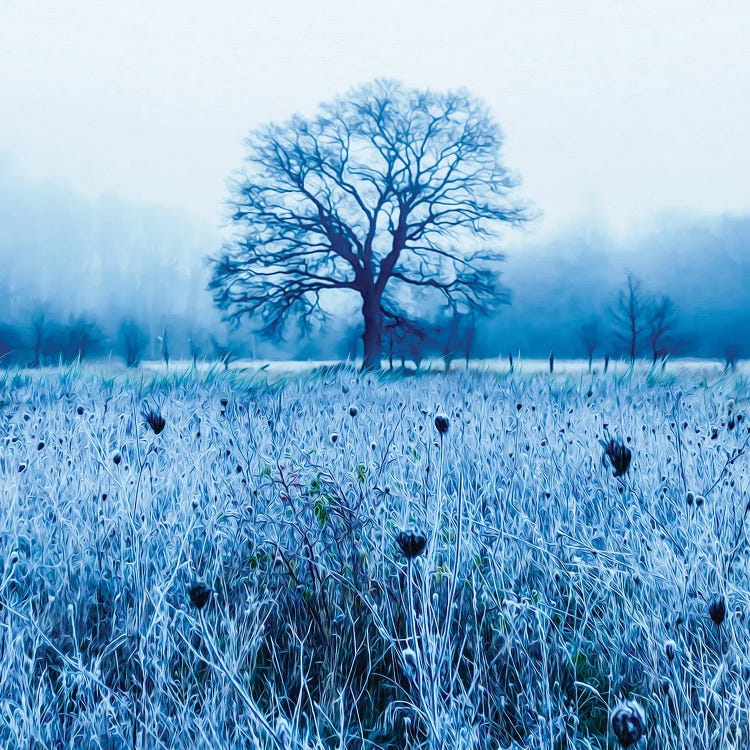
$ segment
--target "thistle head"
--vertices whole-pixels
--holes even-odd
[[[437,414],[434,419],[434,423],[437,430],[441,437],[445,435],[449,428],[449,421],[448,417],[442,414]]]
[[[146,423],[156,435],[160,434],[164,429],[166,425],[166,421],[158,409],[149,409],[144,411],[143,415]]]
[[[405,648],[401,654],[403,672],[406,678],[411,682],[415,682],[418,674],[418,665],[417,656],[414,650],[410,648]]]
[[[211,594],[213,590],[204,584],[206,583],[195,581],[189,588],[188,592],[191,603],[196,609],[201,610],[208,602]]]
[[[669,662],[673,661],[676,655],[677,646],[674,640],[668,639],[665,644],[665,653]]]
[[[636,700],[630,700],[619,703],[612,711],[610,715],[610,723],[612,731],[621,747],[628,748],[636,745],[646,732],[646,718],[644,710]]]
[[[425,549],[427,540],[424,534],[410,530],[405,530],[398,533],[396,539],[397,543],[405,557],[410,560],[415,557],[421,554]]]
[[[717,626],[721,626],[725,619],[726,615],[726,599],[722,594],[718,594],[710,601],[708,609],[709,615],[711,619]]]
[[[627,471],[630,465],[632,457],[632,452],[623,442],[612,438],[607,443],[603,443],[606,458],[608,458],[614,470],[614,476],[617,477],[623,476]]]

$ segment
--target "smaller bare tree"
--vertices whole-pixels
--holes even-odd
[[[193,332],[191,330],[188,334],[188,340],[189,350],[193,365],[194,369],[197,366],[198,359],[202,356],[202,349],[200,344],[197,340]]]
[[[214,358],[222,363],[225,371],[228,370],[230,362],[234,357],[234,352],[229,343],[222,343],[212,335],[210,338],[213,350]]]
[[[129,319],[122,322],[119,332],[120,343],[127,368],[133,368],[138,366],[142,359],[147,342],[147,338],[142,328],[133,319]]]
[[[33,314],[31,322],[32,343],[34,352],[34,357],[30,367],[40,367],[42,364],[43,350],[50,326],[46,313],[43,309],[39,309]]]
[[[92,318],[82,315],[71,321],[67,329],[68,339],[66,348],[68,359],[77,359],[82,362],[88,356],[95,355],[100,352],[105,342],[105,337],[100,327]]]
[[[428,325],[424,321],[410,318],[401,310],[391,304],[388,308],[383,309],[385,321],[384,331],[387,345],[387,356],[390,370],[393,370],[393,357],[399,351],[402,363],[402,370],[405,366],[406,355],[410,355],[418,367],[423,357],[422,349],[428,337],[427,329]]]
[[[675,332],[677,321],[677,313],[675,305],[669,297],[663,295],[661,298],[652,300],[648,307],[648,318],[649,336],[653,365],[659,360],[665,361],[668,356],[676,351],[678,343],[675,338]]]
[[[583,324],[580,329],[580,337],[585,348],[588,359],[588,372],[591,373],[594,353],[600,344],[601,337],[600,323],[598,317],[592,317]]]
[[[479,313],[471,308],[462,312],[454,306],[449,306],[436,327],[435,332],[443,337],[442,352],[445,370],[449,371],[452,363],[458,356],[463,355],[466,369],[468,369],[471,357],[472,348],[476,338],[476,323]]]
[[[725,349],[725,359],[724,374],[730,371],[735,372],[737,368],[737,364],[739,359],[739,349],[733,344],[728,344]]]
[[[632,274],[628,274],[625,288],[619,292],[617,302],[611,313],[613,321],[613,335],[616,345],[627,352],[632,366],[635,361],[639,348],[640,337],[647,328],[648,299],[643,290],[640,282]]]

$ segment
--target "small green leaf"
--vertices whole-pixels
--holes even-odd
[[[313,506],[315,517],[322,529],[324,527],[327,521],[328,511],[325,497],[319,494],[315,499]]]

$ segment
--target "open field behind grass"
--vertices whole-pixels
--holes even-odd
[[[309,373],[319,369],[339,366],[342,362],[335,360],[324,361],[316,360],[260,360],[241,359],[230,362],[230,369],[248,374],[258,373],[272,379],[284,376]],[[634,368],[636,373],[643,374],[691,375],[699,377],[717,378],[724,373],[724,361],[703,358],[675,358],[667,361],[663,370],[661,362],[654,366],[647,360],[638,360]],[[508,357],[485,359],[471,359],[467,367],[465,360],[459,357],[451,361],[450,371],[470,370],[478,373],[510,374],[510,365]],[[514,357],[513,373],[519,375],[531,375],[549,373],[549,359]],[[588,376],[588,359],[554,359],[554,374],[572,376]],[[446,369],[444,359],[429,359],[421,362],[418,369],[413,361],[407,360],[405,364],[410,372],[442,372]],[[629,361],[613,358],[608,365],[607,374],[624,375],[632,371]],[[144,362],[143,369],[148,372],[164,374],[167,369],[161,361]],[[192,362],[182,360],[172,363],[171,368],[178,372],[186,372],[192,368]],[[746,376],[750,375],[750,359],[737,363],[735,372]],[[220,369],[215,363],[201,362],[196,369],[202,374]],[[603,374],[604,358],[598,357],[593,361],[592,374]],[[398,371],[402,365],[399,359],[393,361],[393,371]],[[356,369],[361,368],[361,359],[350,363]],[[389,361],[383,360],[383,369],[389,371]]]
[[[720,368],[664,377],[647,373],[561,376],[467,372],[411,377],[362,375],[341,367],[284,379],[237,371],[113,377],[78,371],[7,375],[0,383],[0,745],[4,748],[445,748],[612,748],[608,714],[619,699],[636,699],[645,710],[649,730],[639,746],[662,750],[750,747],[750,590],[746,517],[750,476],[745,379],[718,377]],[[615,438],[632,452],[632,463],[616,477],[600,441]],[[395,538],[406,527],[426,537],[425,551],[408,561]],[[433,420],[445,414],[449,430],[441,436]],[[211,589],[202,603],[197,583]]]

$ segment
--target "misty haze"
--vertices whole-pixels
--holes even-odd
[[[750,596],[748,364],[750,360],[750,58],[750,8],[741,3],[608,2],[452,3],[305,4],[286,0],[262,7],[233,0],[111,4],[0,1],[0,743],[3,748],[165,748],[514,750],[750,748]]]

